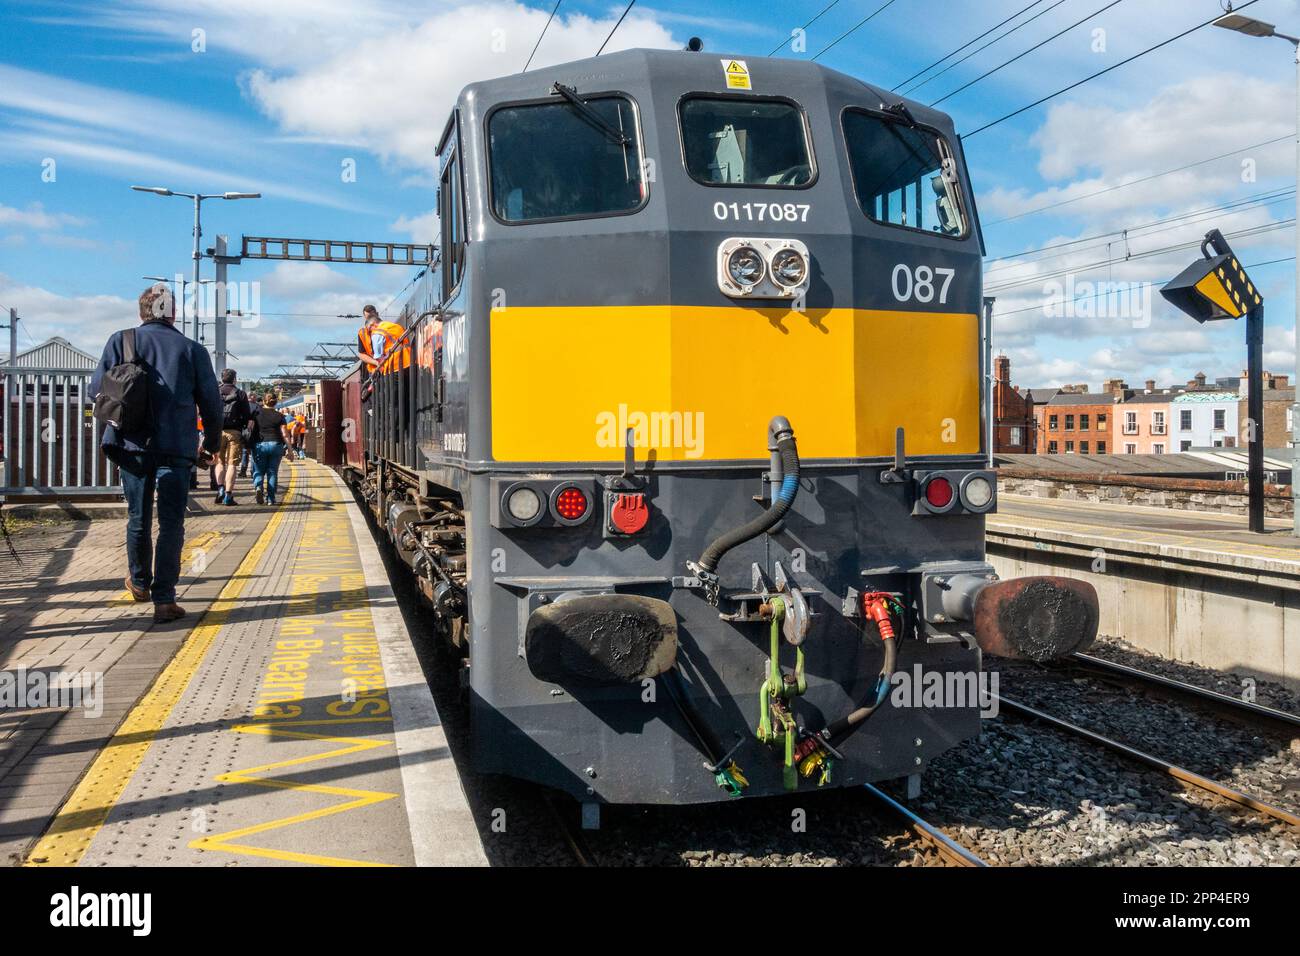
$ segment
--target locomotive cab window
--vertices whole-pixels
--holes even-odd
[[[961,201],[955,162],[946,142],[934,132],[856,110],[849,110],[844,113],[843,126],[850,168],[857,201],[865,214],[877,222],[959,238],[966,233],[966,221]]]
[[[686,170],[696,181],[710,185],[736,185],[786,188],[808,186],[814,177],[805,121],[801,110],[793,102],[732,97],[692,97],[681,101],[679,115]]]
[[[463,271],[466,233],[458,155],[454,152],[443,170],[438,196],[438,206],[441,231],[442,265],[442,301],[447,301],[458,286]]]
[[[488,120],[489,162],[494,215],[508,224],[633,213],[644,204],[647,193],[642,175],[642,161],[632,103],[624,96],[582,97],[580,103],[562,100],[502,107],[492,112]]]

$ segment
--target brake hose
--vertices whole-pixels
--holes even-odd
[[[884,647],[884,660],[872,693],[852,712],[831,722],[818,735],[825,740],[836,744],[862,725],[880,706],[887,698],[893,673],[896,665],[897,653],[895,634],[889,610],[890,603],[895,603],[893,597],[882,592],[872,592],[863,596],[864,616],[875,622]]]
[[[776,526],[790,510],[798,493],[800,464],[793,429],[785,416],[775,416],[769,425],[769,434],[780,457],[783,479],[771,507],[745,524],[721,535],[707,547],[692,568],[705,580],[716,578],[716,570],[722,558],[732,549],[759,536]]]

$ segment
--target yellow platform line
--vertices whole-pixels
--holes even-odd
[[[394,799],[398,794],[307,783],[258,775],[282,768],[294,767],[391,745],[391,741],[379,741],[356,737],[342,737],[288,730],[281,724],[244,724],[230,728],[233,732],[261,734],[272,737],[285,737],[302,740],[317,740],[343,744],[340,748],[317,754],[307,755],[218,775],[214,780],[224,783],[240,783],[263,787],[354,798],[346,802],[324,807],[194,840],[188,846],[201,850],[218,850],[294,863],[333,866],[387,866],[391,864],[253,846],[232,842],[246,837],[288,827]],[[319,723],[358,723],[391,721],[391,718],[361,718],[341,720],[292,722],[297,726],[307,726]]]
[[[29,853],[24,866],[75,866],[80,862],[143,761],[149,747],[189,685],[220,630],[225,626],[243,591],[284,518],[285,510],[276,511],[235,573],[174,656],[125,719],[91,765],[44,834]],[[296,474],[292,471],[282,510],[291,499]]]

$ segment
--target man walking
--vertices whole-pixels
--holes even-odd
[[[222,436],[214,475],[217,486],[215,503],[231,506],[236,504],[233,494],[237,473],[244,448],[243,430],[252,414],[248,396],[235,384],[238,373],[233,369],[224,369],[221,373],[221,384],[219,390],[223,404]]]
[[[174,300],[167,286],[161,283],[148,288],[139,298],[140,327],[111,335],[91,383],[91,394],[100,395],[107,376],[112,379],[122,365],[138,364],[146,373],[148,409],[143,424],[127,430],[105,423],[102,441],[105,456],[119,466],[129,513],[126,537],[129,573],[124,583],[136,602],[154,601],[154,622],[174,621],[186,613],[176,602],[190,473],[197,461],[203,468],[220,446],[223,431],[215,424],[223,420],[223,404],[207,350],[174,328]],[[158,530],[156,553],[151,535],[155,493],[157,498]],[[198,445],[197,414],[207,423],[201,452]]]

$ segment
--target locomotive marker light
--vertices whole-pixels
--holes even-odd
[[[717,263],[718,284],[721,291],[731,298],[797,299],[806,294],[810,281],[810,259],[807,246],[797,239],[729,237],[719,245]]]
[[[1262,296],[1218,229],[1208,232],[1201,246],[1203,258],[1193,263],[1161,289],[1162,296],[1173,305],[1200,323],[1246,317],[1248,373],[1248,401],[1247,418],[1249,425],[1248,466],[1249,530],[1258,533],[1264,532],[1262,351],[1264,302]]]
[[[542,509],[541,499],[536,491],[527,485],[516,485],[509,489],[504,496],[505,512],[516,525],[521,527],[530,526],[540,520]]]

